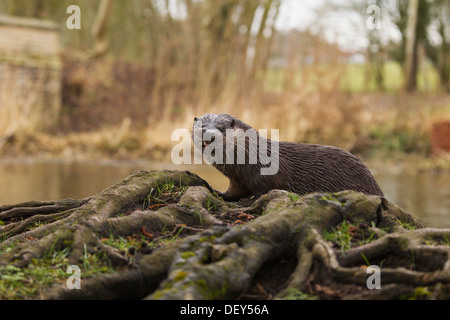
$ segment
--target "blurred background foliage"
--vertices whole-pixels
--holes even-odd
[[[62,85],[62,113],[59,126],[51,132],[30,132],[25,128],[16,127],[16,131],[8,134],[15,137],[0,145],[0,154],[42,153],[72,157],[86,156],[143,157],[166,159],[173,144],[170,140],[171,131],[179,127],[191,128],[193,117],[208,112],[233,114],[256,128],[279,128],[281,140],[331,144],[362,154],[430,154],[429,133],[432,122],[450,116],[449,93],[450,56],[449,51],[450,34],[449,29],[450,2],[445,0],[322,1],[314,6],[315,20],[302,28],[283,28],[282,9],[290,0],[0,0],[0,13],[56,21],[60,26],[63,64]],[[70,30],[66,27],[67,7],[73,3],[81,8],[81,30]],[[381,29],[369,28],[367,21],[374,12],[366,12],[370,3],[379,7],[382,21]],[[347,32],[347,42],[352,43],[352,33],[362,46],[341,45],[338,25],[344,22],[352,26]]]

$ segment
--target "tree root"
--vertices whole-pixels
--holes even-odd
[[[323,298],[396,298],[413,296],[417,287],[426,287],[430,298],[448,298],[450,282],[450,229],[425,228],[400,208],[382,198],[349,191],[332,194],[326,193],[309,194],[302,197],[278,190],[273,190],[255,201],[251,207],[240,207],[216,197],[213,190],[204,180],[189,172],[167,171],[138,171],[119,183],[90,198],[55,202],[31,202],[18,205],[0,207],[0,214],[5,224],[0,230],[0,238],[3,249],[0,253],[0,272],[9,265],[24,269],[52,253],[67,250],[67,264],[84,265],[86,256],[101,253],[116,272],[86,277],[82,282],[82,290],[69,290],[64,283],[39,290],[39,297],[47,299],[183,299],[232,299],[242,297],[258,282],[258,277],[268,265],[277,266],[276,260],[290,259],[294,263],[288,279],[277,284],[270,294],[264,295],[281,299],[290,297],[293,292],[303,292],[308,295]],[[345,251],[336,249],[336,244],[324,239],[324,234],[338,228],[344,221],[368,231],[373,238],[371,242],[353,247]],[[177,188],[178,199],[172,203],[144,202],[148,197],[167,184]],[[381,267],[382,290],[369,290],[366,285],[368,261]],[[126,238],[143,243],[147,246],[120,249],[112,244],[112,240]],[[235,225],[231,218],[244,217],[250,222]],[[405,222],[413,230],[404,229]],[[147,247],[150,241],[156,248]],[[347,293],[339,288],[349,288]]]
[[[450,230],[422,229],[392,233],[387,233],[376,241],[365,246],[354,249],[347,254],[338,255],[322,235],[325,230],[335,227],[344,220],[353,222],[382,225],[389,224],[398,217],[406,218],[410,223],[414,223],[410,216],[400,209],[383,199],[350,192],[343,192],[331,195],[325,194],[315,194],[304,196],[299,200],[284,206],[279,206],[280,202],[289,203],[288,194],[278,191],[272,191],[260,199],[256,206],[263,203],[270,208],[269,212],[240,228],[210,230],[198,235],[181,246],[172,264],[168,278],[161,284],[160,289],[151,295],[150,299],[230,299],[239,297],[248,287],[251,280],[262,265],[267,262],[296,252],[298,264],[284,288],[276,297],[284,298],[293,290],[308,291],[308,287],[317,276],[326,277],[339,283],[356,284],[369,291],[366,286],[368,275],[364,267],[365,261],[362,256],[366,254],[366,259],[372,259],[393,253],[397,255],[400,244],[405,254],[415,253],[417,267],[420,254],[434,259],[428,271],[407,270],[401,267],[382,269],[383,284],[393,284],[415,286],[422,286],[438,284],[448,284],[450,280],[448,267],[450,254],[450,246],[444,245],[425,247],[419,244],[424,241],[441,239],[450,235]],[[392,239],[398,239],[398,246],[391,246]],[[396,225],[392,230],[398,230]]]
[[[155,226],[159,228],[168,224],[183,223],[181,219],[176,221],[175,214],[182,216],[189,223],[196,219],[207,225],[218,222],[211,217],[204,216],[205,212],[196,212],[195,208],[185,208],[181,210],[172,209],[168,207],[161,208],[159,212],[138,211],[127,216],[117,217],[122,213],[141,207],[144,199],[154,188],[169,181],[177,183],[181,186],[188,185],[205,185],[210,188],[208,184],[198,177],[187,172],[179,173],[161,171],[157,172],[139,171],[96,196],[79,201],[66,201],[50,203],[27,203],[19,205],[18,208],[4,207],[10,219],[15,218],[21,218],[24,212],[31,217],[23,221],[9,224],[0,229],[0,237],[5,239],[2,243],[4,247],[17,244],[14,248],[0,258],[0,264],[9,264],[14,260],[14,265],[23,267],[27,265],[34,259],[40,259],[47,248],[56,249],[71,246],[70,262],[76,264],[86,251],[91,253],[100,250],[105,250],[105,254],[113,261],[121,261],[115,249],[108,249],[98,241],[102,237],[106,237],[112,232],[116,235],[128,235],[138,232],[146,225],[149,231]],[[46,222],[55,219],[60,219],[32,230],[26,231],[27,227],[34,221]],[[66,211],[42,217],[43,207],[50,212],[71,207]],[[36,215],[31,214],[31,208],[37,208]],[[63,208],[61,203],[71,203]],[[181,207],[189,200],[182,200]],[[32,247],[28,241],[33,241]]]
[[[0,220],[5,221],[12,218],[23,218],[35,215],[40,213],[44,214],[48,214],[56,212],[61,212],[75,208],[79,207],[94,197],[90,197],[80,200],[68,199],[57,201],[38,201],[26,202],[14,205],[10,205],[0,206]]]

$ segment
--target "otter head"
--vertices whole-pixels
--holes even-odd
[[[225,139],[226,131],[230,129],[235,130],[238,121],[240,122],[238,119],[230,115],[224,113],[218,114],[208,113],[200,117],[195,117],[193,127],[193,133],[192,137],[196,146],[203,149],[215,141],[219,138],[222,138],[222,143],[225,143]]]
[[[234,143],[230,143],[231,141],[236,139],[236,132],[241,132],[252,128],[235,117],[225,113],[217,114],[208,113],[202,116],[194,118],[193,132],[192,137],[195,147],[204,151],[211,151],[205,153],[212,157],[207,157],[208,162],[218,164],[223,164],[226,156],[227,152],[231,154],[234,150]],[[215,153],[218,149],[219,154]],[[214,158],[214,161],[210,158]]]

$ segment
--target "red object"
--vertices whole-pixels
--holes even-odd
[[[432,124],[431,137],[431,149],[433,154],[441,153],[446,152],[450,153],[450,121],[445,121],[441,122]]]

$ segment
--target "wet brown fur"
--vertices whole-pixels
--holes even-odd
[[[274,175],[262,175],[260,170],[263,165],[259,161],[255,164],[248,164],[248,144],[246,144],[246,159],[245,164],[214,164],[212,165],[230,179],[230,184],[228,190],[222,194],[227,200],[233,200],[254,195],[258,197],[263,194],[273,189],[281,189],[297,193],[301,195],[313,192],[337,192],[347,190],[352,190],[372,195],[383,196],[383,193],[369,170],[359,158],[349,152],[339,148],[330,146],[300,143],[279,142],[279,171]],[[230,128],[246,130],[255,130],[237,118],[227,114],[206,114],[199,118],[195,118],[194,122],[200,120],[202,121],[203,129],[217,129],[223,131]],[[270,144],[271,140],[267,138],[268,154],[271,154]]]

